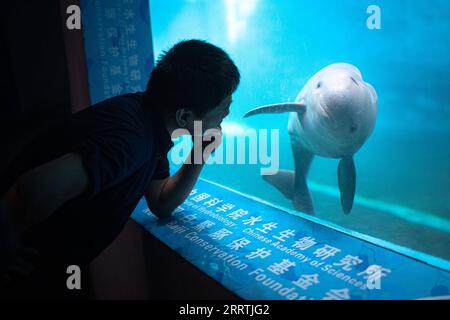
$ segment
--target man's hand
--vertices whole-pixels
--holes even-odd
[[[23,281],[23,279],[31,275],[34,270],[33,260],[38,254],[35,249],[21,246],[17,246],[7,251],[4,251],[0,253],[2,260],[0,267],[0,292],[7,290],[12,290],[17,288],[17,284]]]
[[[222,134],[221,127],[219,127],[205,131],[205,135],[197,137],[192,136],[194,144],[193,148],[186,161],[176,174],[171,177],[161,180],[152,181],[148,189],[145,193],[145,198],[150,209],[154,214],[160,218],[166,218],[170,217],[173,211],[186,200],[196,182],[206,160],[220,145],[222,141]],[[193,156],[195,152],[198,156]]]
[[[222,130],[220,125],[216,126],[218,127],[208,129],[204,132],[202,136],[192,136],[193,146],[192,152],[188,158],[191,160],[191,163],[198,164],[202,164],[208,159],[210,155],[214,153],[218,147],[222,144]]]
[[[19,238],[8,208],[4,202],[0,202],[0,292],[11,290],[15,288],[17,283],[21,281],[25,277],[30,276],[34,269],[33,264],[33,259],[37,254],[36,250],[22,246],[19,240]]]
[[[29,274],[32,269],[31,258],[37,253],[32,249],[23,247],[19,240],[25,231],[30,227],[46,219],[66,202],[80,195],[87,190],[89,179],[79,154],[69,153],[22,174],[6,193],[0,197],[0,286],[13,284],[21,276]]]
[[[205,151],[209,154],[207,155],[214,153],[217,148],[221,145],[223,136],[222,129],[220,125],[218,127],[210,129],[207,130],[203,136],[204,143],[203,144],[204,151]]]

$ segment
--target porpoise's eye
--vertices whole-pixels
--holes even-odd
[[[357,129],[357,127],[358,126],[354,125],[350,127],[350,133],[354,133]]]
[[[320,88],[322,84],[321,82],[318,82],[316,88]]]

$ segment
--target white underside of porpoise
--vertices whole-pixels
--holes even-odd
[[[306,177],[314,155],[330,158],[341,159],[338,168],[338,177],[342,208],[345,213],[349,213],[352,207],[356,186],[356,176],[353,156],[361,147],[370,135],[375,125],[377,113],[377,94],[371,85],[363,81],[361,73],[355,66],[345,63],[337,63],[328,66],[316,73],[305,85],[298,95],[294,103],[283,103],[258,107],[248,112],[245,117],[257,114],[290,112],[288,125],[295,165],[295,172],[283,170],[272,176],[264,176],[265,180],[277,187],[284,195],[292,199],[295,209],[313,214],[314,210],[307,184]]]

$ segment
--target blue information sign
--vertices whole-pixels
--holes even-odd
[[[152,46],[148,0],[111,0],[107,1],[95,0],[81,0],[82,24],[85,47],[91,102],[95,103],[110,97],[130,92],[143,91],[153,66],[154,60]]]
[[[150,212],[144,199],[139,204],[132,217],[163,242],[208,275],[239,296],[245,299],[283,299],[294,300],[317,299],[345,300],[350,299],[416,299],[449,295],[450,273],[312,221],[285,212],[270,205],[204,180],[199,180],[186,202],[175,210],[173,217],[160,221]]]

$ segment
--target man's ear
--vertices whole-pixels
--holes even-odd
[[[188,109],[184,108],[183,108],[176,110],[175,116],[176,122],[178,127],[184,128],[188,127],[190,123],[194,121],[194,115],[192,111]]]

